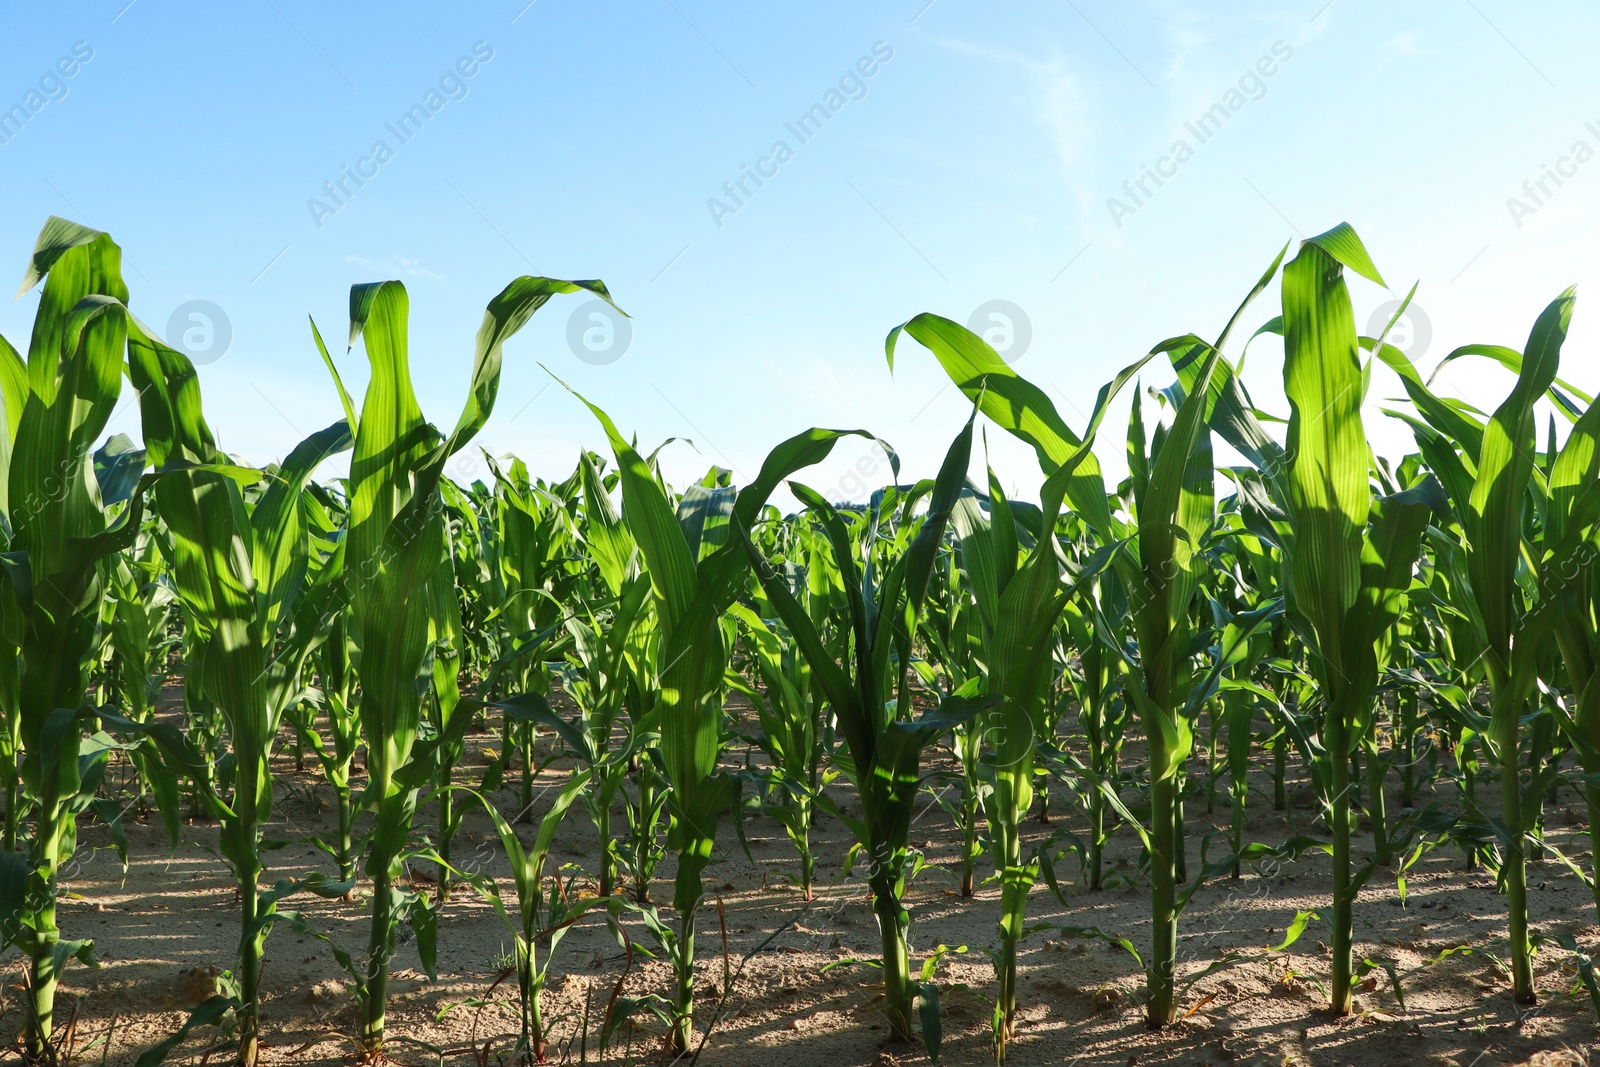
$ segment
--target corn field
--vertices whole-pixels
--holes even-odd
[[[924,313],[886,332],[884,375],[906,360],[935,360],[970,407],[930,480],[900,481],[901,456],[869,429],[794,428],[744,486],[718,466],[690,486],[669,486],[653,451],[583,395],[600,447],[558,473],[482,453],[489,477],[460,485],[446,474],[495,413],[506,345],[551,299],[614,299],[602,282],[518,276],[486,304],[458,420],[445,430],[425,420],[412,384],[406,287],[394,280],[353,287],[344,351],[314,322],[304,340],[344,415],[262,469],[218,448],[194,366],[133,315],[119,247],[105,232],[50,218],[22,280],[40,302],[25,349],[0,339],[0,575],[3,1017],[22,1063],[233,1061],[244,1066],[353,1055],[365,1063],[745,1062],[760,1029],[727,1036],[787,936],[828,926],[826,901],[860,902],[874,929],[870,950],[839,949],[808,978],[855,998],[834,1046],[842,1060],[1076,1062],[1072,1020],[1039,1037],[1048,983],[1077,983],[1087,1008],[1149,1032],[1139,1063],[1200,1025],[1229,975],[1264,973],[1305,1019],[1407,1026],[1407,994],[1473,970],[1485,1001],[1520,1020],[1561,1005],[1592,1038],[1600,995],[1591,960],[1600,891],[1590,834],[1600,811],[1600,405],[1560,373],[1574,291],[1532,310],[1524,348],[1472,343],[1444,357],[1497,363],[1505,398],[1489,413],[1446,395],[1385,336],[1359,336],[1348,286],[1387,286],[1355,230],[1343,224],[1277,253],[1215,332],[1165,338],[1116,373],[1074,422],[965,326]],[[92,907],[75,874],[98,849],[159,869],[201,840],[232,890],[210,902],[233,952],[185,964],[200,983],[157,1039],[132,1041],[80,986],[97,966]],[[1368,934],[1379,917],[1440,915],[1423,871],[1470,872],[1483,937],[1424,949]],[[435,983],[461,924],[493,915],[504,952],[429,1011],[471,1029],[448,1043],[394,1006]],[[882,451],[894,476],[864,503],[832,499],[805,481],[844,441]],[[341,974],[321,1028],[288,1027],[276,976],[295,957]],[[1252,943],[1220,945],[1191,911],[1242,898],[1256,902]],[[1258,409],[1239,372],[1281,348],[1286,412]],[[1374,379],[1416,450],[1385,458],[1368,446]],[[991,470],[987,438],[1009,434],[1033,450],[1039,470]],[[719,872],[743,854],[770,904],[730,912],[737,885]],[[1536,915],[1530,896],[1582,886],[1573,922]],[[980,921],[969,943],[939,943],[918,933],[941,914]],[[128,379],[143,441],[104,433]],[[1277,907],[1270,890],[1297,876],[1314,906]],[[286,829],[285,809],[315,803],[317,830]],[[1134,899],[1142,918],[1108,925],[1105,901]],[[361,398],[341,378],[363,354],[370,376]],[[1108,481],[1099,458],[1120,447],[1128,476]]]

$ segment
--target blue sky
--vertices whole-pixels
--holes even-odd
[[[251,0],[226,5],[116,0],[108,4],[8,5],[0,15],[0,109],[22,104],[28,118],[0,124],[0,241],[19,276],[43,219],[55,213],[110,231],[123,247],[135,313],[158,329],[187,301],[208,301],[226,315],[231,344],[201,371],[208,413],[225,449],[264,463],[340,414],[305,320],[342,339],[350,283],[398,276],[411,291],[413,368],[430,418],[452,424],[467,389],[472,339],[486,301],[517,274],[604,279],[632,320],[630,346],[611,363],[584,362],[568,344],[588,326],[574,297],[551,303],[511,345],[499,408],[480,442],[555,477],[602,439],[591,416],[538,366],[543,362],[649,444],[679,436],[664,462],[676,481],[720,463],[748,480],[773,443],[810,425],[870,428],[899,448],[909,474],[930,474],[966,411],[928,355],[905,348],[891,377],[881,351],[886,331],[921,310],[965,321],[992,300],[1023,309],[1032,339],[1016,361],[1080,427],[1098,386],[1164,336],[1216,332],[1281,245],[1347,220],[1358,229],[1395,292],[1353,281],[1358,323],[1420,278],[1417,301],[1430,323],[1423,364],[1470,340],[1521,345],[1538,310],[1570,283],[1581,291],[1563,374],[1590,388],[1600,383],[1586,289],[1597,268],[1591,231],[1600,176],[1595,9],[1574,3],[1448,2],[1173,3],[1099,0],[978,4],[965,0],[735,4],[705,0],[357,5]],[[808,480],[840,497],[889,477],[867,447],[852,444]],[[1281,411],[1281,353],[1269,339],[1251,349],[1245,377],[1261,405]],[[1491,406],[1509,384],[1500,371],[1463,365],[1446,373],[1447,390]],[[1001,477],[1026,495],[1039,481],[1031,456],[990,434]],[[1370,437],[1391,455],[1409,443],[1375,408],[1399,389],[1382,371],[1370,396]],[[25,345],[35,296],[0,306],[0,334]],[[1109,469],[1121,469],[1121,416],[1113,418],[1098,450]],[[365,380],[360,349],[340,359],[353,390]],[[1249,329],[1274,312],[1275,289],[1251,311]],[[138,433],[131,409],[114,426]]]

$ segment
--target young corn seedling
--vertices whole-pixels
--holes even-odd
[[[1262,664],[1276,641],[1281,641],[1283,625],[1280,617],[1266,631],[1257,633],[1239,652],[1237,659],[1227,665],[1218,692],[1227,732],[1226,767],[1229,780],[1230,815],[1229,838],[1234,864],[1229,877],[1239,879],[1246,846],[1244,837],[1250,761],[1257,712],[1263,704],[1273,710],[1268,718],[1277,719],[1277,694],[1256,678],[1264,669]],[[1277,597],[1275,550],[1268,543],[1242,529],[1235,529],[1230,539],[1237,550],[1235,577],[1237,611],[1247,611]],[[1225,627],[1227,610],[1213,600],[1213,616],[1219,629]]]
[[[465,739],[447,724],[455,708],[447,708],[441,697],[459,704],[462,689],[473,685],[481,697],[489,697],[497,679],[495,658],[485,654],[487,649],[500,647],[493,604],[503,603],[502,586],[492,572],[499,554],[498,538],[488,517],[492,494],[480,480],[466,490],[448,478],[441,478],[440,490],[446,511],[450,542],[450,559],[444,576],[437,578],[456,600],[436,650],[435,671],[439,670],[438,655],[446,656],[445,673],[436,674],[432,711],[434,732],[447,738],[440,750],[436,785],[442,790],[452,782],[465,750]],[[445,862],[439,869],[440,900],[449,899],[452,847],[462,819],[449,792],[438,792],[439,812],[439,852]],[[497,469],[495,461],[484,452],[484,460],[491,470]],[[479,706],[470,703],[461,709],[476,715]],[[441,600],[440,611],[448,608]]]
[[[599,457],[585,451],[578,472],[582,504],[579,532],[592,567],[588,582],[575,587],[576,604],[565,622],[572,649],[562,683],[579,707],[579,720],[571,726],[552,716],[548,722],[566,741],[567,747],[594,770],[593,786],[582,795],[600,841],[600,895],[611,896],[624,870],[633,884],[632,901],[647,905],[655,867],[662,855],[657,832],[668,794],[662,784],[657,684],[654,675],[654,648],[659,635],[651,584],[635,540],[608,493],[620,480],[620,474],[604,475]],[[620,797],[629,829],[626,840],[612,835],[613,810]],[[631,796],[623,786],[632,776],[634,789]]]
[[[981,672],[982,635],[978,631],[978,610],[960,563],[959,551],[953,547],[940,551],[938,569],[931,585],[921,621],[920,635],[926,648],[925,657],[914,660],[913,667],[925,688],[947,694],[975,692]],[[959,797],[946,800],[947,789],[929,786],[934,800],[952,819],[962,837],[959,859],[960,896],[968,899],[974,894],[976,865],[988,846],[982,835],[982,798],[988,787],[981,772],[981,726],[973,720],[952,728],[952,745],[959,769]]]
[[[329,856],[336,863],[339,883],[354,883],[357,877],[353,793],[350,781],[353,764],[361,740],[353,658],[358,653],[350,634],[342,541],[348,508],[326,488],[311,484],[303,501],[313,544],[308,584],[330,600],[322,634],[312,650],[309,666],[319,686],[305,689],[306,716],[291,719],[303,750],[310,749],[335,796],[336,838],[331,842],[316,834],[306,842]],[[325,711],[330,740],[326,742],[315,724],[317,710]]]
[[[1025,565],[1015,571],[1016,536],[1005,508],[991,508],[990,544],[999,546],[981,555],[967,557],[968,536],[957,519],[968,570],[985,577],[975,580],[980,608],[989,599],[993,633],[989,643],[987,693],[1002,696],[998,709],[985,711],[981,720],[1000,742],[991,748],[996,788],[986,807],[992,837],[1003,886],[997,1027],[1002,1052],[1014,1018],[1016,945],[1024,929],[1025,897],[1038,865],[1021,863],[1018,825],[1030,801],[1034,731],[1051,688],[1051,657],[1039,648],[1051,640],[1058,616],[1081,582],[1091,581],[1122,555],[1120,543],[1105,546],[1063,590],[1054,535],[1061,507],[1083,465],[1110,400],[1160,347],[1103,386],[1083,439],[1069,444],[1047,462],[1039,540]],[[1192,744],[1192,722],[1205,687],[1190,690],[1186,704],[1179,703],[1188,656],[1188,613],[1201,558],[1198,548],[1211,523],[1209,439],[1203,429],[1210,371],[1205,369],[1184,402],[1145,479],[1134,481],[1141,521],[1153,523],[1139,538],[1142,573],[1123,578],[1124,586],[1149,591],[1148,601],[1131,598],[1139,647],[1162,653],[1128,665],[1142,691],[1134,694],[1150,740],[1152,756],[1152,829],[1148,836],[1155,892],[1157,936],[1151,971],[1152,1017],[1171,1021],[1171,968],[1176,938],[1178,852],[1177,771]],[[996,385],[996,392],[1031,390],[978,338],[950,322],[925,315],[907,328],[950,367],[945,354],[964,359],[985,385]],[[1187,533],[1186,543],[1172,535],[1179,523]],[[1169,923],[1171,954],[1160,931]],[[1184,338],[1180,343],[1189,350],[1204,343]],[[999,494],[991,475],[991,498]]]
[[[626,842],[619,842],[620,863],[631,886],[631,902],[639,906],[652,904],[651,889],[655,870],[666,852],[660,827],[664,818],[671,819],[666,810],[670,792],[659,744],[659,734],[645,738],[646,747],[640,749],[633,773],[634,795],[626,799],[625,816],[629,827]],[[631,707],[648,708],[636,721],[649,721],[658,703],[653,695],[648,698],[630,699],[630,720],[635,720]],[[638,695],[642,692],[636,687],[633,694]]]
[[[645,651],[638,637],[650,615],[648,575],[632,575],[610,613],[597,614],[593,605],[584,602],[565,624],[572,643],[571,662],[563,674],[563,690],[578,705],[579,715],[570,723],[540,709],[535,720],[551,725],[566,743],[566,748],[593,772],[590,788],[583,793],[583,801],[596,830],[599,847],[599,894],[608,897],[614,893],[618,874],[618,845],[612,838],[612,814],[633,760],[647,759],[646,750],[660,738],[651,729],[654,719],[648,715],[640,722],[623,715],[631,658]]]
[[[984,671],[982,691],[991,704],[979,713],[984,807],[995,868],[1002,887],[999,945],[993,956],[999,986],[994,1019],[997,1057],[1002,1060],[1014,1030],[1017,1005],[1016,972],[1018,947],[1026,931],[1026,899],[1039,874],[1040,860],[1024,857],[1020,826],[1032,806],[1036,750],[1042,740],[1054,740],[1045,712],[1053,693],[1055,633],[1059,617],[1080,583],[1093,581],[1109,563],[1111,552],[1103,552],[1073,575],[1072,584],[1063,588],[1056,531],[1067,483],[1088,452],[1107,402],[1130,376],[1131,371],[1102,390],[1086,439],[1077,453],[1050,476],[1041,491],[1041,511],[1033,546],[1020,565],[1017,521],[992,469],[989,473],[989,509],[986,517],[974,496],[964,496],[953,513],[952,523],[980,613]],[[976,335],[962,340],[966,345],[985,344]]]
[[[173,594],[169,583],[162,581],[164,567],[157,546],[157,520],[151,515],[134,546],[124,555],[107,561],[107,596],[102,608],[101,626],[110,649],[103,666],[106,684],[101,702],[118,706],[126,717],[147,725],[166,673],[166,655],[175,642],[167,635],[173,619]],[[125,752],[136,773],[137,804],[141,815],[147,813],[146,788],[157,797],[157,809],[168,824],[169,835],[175,835],[180,814],[180,784],[177,774],[164,763],[155,747],[139,745]],[[115,435],[106,445],[116,445],[119,460],[146,453],[131,451],[131,442],[123,435]],[[104,447],[96,453],[96,480],[110,488],[107,471],[99,458],[109,450]],[[102,493],[102,499],[124,498],[135,489],[131,482]],[[140,472],[129,462],[118,463],[119,469],[136,482]],[[0,744],[0,761],[5,757]]]
[[[552,723],[592,772],[591,786],[582,795],[599,840],[599,895],[609,897],[614,893],[618,874],[618,848],[611,831],[613,809],[634,760],[649,760],[648,748],[659,739],[653,714],[624,715],[625,707],[636,664],[646,661],[653,618],[650,608],[651,578],[642,573],[636,544],[610,498],[596,458],[586,451],[581,461],[584,513],[582,536],[602,587],[589,593],[576,593],[578,604],[565,623],[573,646],[562,686],[578,705],[579,719],[571,728],[559,721]]]
[[[437,897],[441,903],[449,899],[452,881],[451,846],[461,821],[454,808],[451,786],[456,766],[464,751],[467,722],[475,712],[475,705],[461,700],[460,677],[465,646],[459,599],[452,569],[448,564],[436,570],[430,583],[429,595],[433,602],[430,614],[432,641],[430,673],[432,689],[428,702],[428,710],[437,745],[434,751],[434,781],[439,823]],[[449,483],[443,483],[446,496],[450,495]]]
[[[107,617],[103,620],[110,639],[112,654],[108,672],[112,679],[107,701],[124,708],[129,717],[142,722],[149,718],[165,675],[165,657],[174,642],[167,636],[172,620],[173,591],[161,580],[162,562],[157,551],[157,539],[148,526],[126,558],[115,561],[108,578]]]
[[[522,460],[514,460],[508,473],[491,463],[496,479],[496,519],[499,532],[498,559],[504,597],[494,618],[505,637],[505,650],[494,676],[509,679],[509,687],[517,693],[548,696],[551,684],[542,660],[549,654],[548,637],[560,629],[564,603],[577,576],[565,567],[573,532],[564,501],[534,485]],[[508,768],[514,751],[522,753],[518,821],[532,822],[533,779],[536,772],[534,748],[536,722],[531,717],[514,715],[505,719],[505,745],[500,764]]]
[[[313,653],[313,662],[321,687],[312,692],[326,712],[330,740],[325,742],[320,732],[311,727],[300,729],[302,744],[312,750],[325,778],[335,794],[336,836],[332,842],[315,835],[307,841],[335,861],[340,882],[353,883],[357,877],[357,852],[354,827],[355,807],[351,778],[353,764],[361,739],[353,660],[354,644],[350,637],[348,614],[338,610],[329,621],[326,634]]]
[[[815,798],[834,776],[821,768],[823,748],[817,727],[821,715],[812,688],[810,673],[793,642],[749,608],[736,603],[728,609],[740,625],[742,637],[752,651],[764,692],[739,683],[755,705],[762,728],[761,736],[752,739],[772,761],[767,777],[767,796],[760,809],[783,826],[801,861],[798,885],[806,901],[812,901],[815,858],[810,839]]]
[[[672,905],[679,921],[676,930],[650,914],[649,926],[670,958],[674,972],[668,1050],[681,1052],[687,1049],[693,1026],[695,919],[704,894],[701,876],[714,844],[716,818],[732,797],[726,779],[717,773],[722,714],[721,687],[728,657],[718,620],[732,598],[734,573],[720,565],[730,555],[702,538],[703,526],[682,527],[653,469],[627,442],[603,412],[589,404],[606,431],[616,457],[628,523],[652,582],[660,639],[655,655],[662,689],[658,709],[663,760],[669,785],[669,847],[679,855]]]
[[[1086,777],[1092,784],[1083,798],[1089,825],[1086,853],[1088,888],[1092,891],[1102,890],[1105,880],[1104,850],[1116,828],[1117,816],[1109,809],[1104,792],[1093,783],[1119,781],[1121,752],[1127,734],[1129,703],[1120,691],[1122,677],[1117,656],[1110,646],[1113,619],[1122,618],[1122,610],[1105,611],[1104,602],[1116,589],[1114,577],[1104,577],[1084,584],[1075,599],[1068,602],[1063,613],[1069,646],[1077,652],[1078,670],[1067,669],[1067,681],[1079,703],[1079,721],[1087,754]]]
[[[1255,697],[1267,692],[1252,680],[1270,646],[1271,633],[1262,633],[1253,638],[1237,662],[1227,665],[1218,692],[1208,704],[1207,781],[1207,816],[1214,812],[1220,779],[1227,777],[1234,825],[1230,836],[1236,856],[1243,846],[1242,827],[1246,795],[1244,787],[1256,710]],[[1241,516],[1231,508],[1219,514],[1213,558],[1213,585],[1208,594],[1214,630],[1222,630],[1229,615],[1243,612],[1272,598],[1272,584],[1262,584],[1244,573],[1245,561],[1261,554],[1261,541],[1244,530]],[[1228,504],[1238,504],[1235,496]],[[1238,877],[1237,866],[1231,876]]]
[[[606,896],[577,897],[570,882],[563,884],[558,872],[550,878],[547,892],[545,869],[554,838],[570,806],[590,784],[591,771],[586,769],[575,772],[541,819],[532,848],[524,847],[514,828],[484,796],[474,793],[491,819],[509,861],[518,909],[514,917],[509,911],[491,878],[476,876],[473,886],[493,905],[512,934],[515,946],[514,965],[518,984],[520,1033],[516,1050],[519,1063],[545,1063],[549,1039],[542,1009],[542,996],[555,950],[569,928],[593,909],[611,903]]]

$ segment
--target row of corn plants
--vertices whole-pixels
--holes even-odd
[[[1386,337],[1358,334],[1350,284],[1386,285],[1359,237],[1345,224],[1279,252],[1217,331],[1162,339],[1105,384],[1084,424],[1073,429],[1047,395],[956,321],[921,313],[887,335],[889,371],[915,341],[970,406],[933,478],[903,483],[896,450],[867,430],[807,429],[778,443],[746,486],[719,467],[678,491],[659,461],[586,398],[609,455],[580,449],[570,474],[541,479],[518,459],[483,455],[488,478],[460,485],[446,475],[494,414],[507,343],[555,296],[611,297],[602,282],[517,277],[488,303],[474,346],[466,404],[448,433],[426,421],[412,381],[408,292],[394,280],[353,287],[344,355],[309,333],[344,417],[262,468],[224,453],[207,421],[197,370],[130,313],[118,246],[104,233],[54,218],[42,230],[22,287],[41,291],[26,354],[0,338],[0,784],[4,793],[0,932],[24,964],[19,1053],[31,1065],[64,1055],[55,1002],[69,964],[93,962],[93,943],[61,929],[56,906],[83,827],[127,855],[126,819],[156,819],[173,848],[205,822],[237,887],[237,951],[215,993],[140,1063],[152,1067],[199,1027],[222,1026],[238,1063],[254,1067],[273,1034],[261,980],[270,936],[280,923],[328,944],[359,1012],[353,1047],[369,1063],[392,1054],[388,985],[398,954],[412,951],[431,978],[461,887],[492,905],[511,934],[519,1025],[509,1038],[518,1061],[545,1062],[555,1036],[541,997],[566,931],[583,921],[668,964],[667,988],[609,999],[601,1039],[653,1027],[668,1054],[695,1054],[717,1025],[697,952],[711,867],[753,818],[771,818],[793,847],[792,883],[806,903],[859,876],[878,922],[883,1013],[892,1039],[940,1055],[942,945],[919,952],[912,922],[932,864],[911,829],[940,811],[956,844],[948,876],[961,907],[993,909],[993,1042],[1000,1059],[1016,1040],[1028,939],[1043,929],[1120,944],[1140,963],[1146,1021],[1159,1030],[1180,1017],[1189,983],[1223,965],[1184,952],[1181,914],[1210,883],[1325,854],[1329,1008],[1347,1015],[1363,976],[1394,964],[1356,938],[1359,890],[1377,875],[1398,879],[1435,848],[1494,874],[1505,901],[1504,964],[1518,1004],[1538,998],[1534,951],[1546,939],[1574,953],[1597,1006],[1600,992],[1578,943],[1528,921],[1528,863],[1560,861],[1600,897],[1600,867],[1571,858],[1545,828],[1545,808],[1566,789],[1600,819],[1600,642],[1594,570],[1600,509],[1600,410],[1559,368],[1576,298],[1564,292],[1539,314],[1522,349],[1485,344],[1457,348],[1428,377]],[[325,868],[272,871],[286,772],[323,781],[334,826],[305,840],[328,856]],[[833,500],[801,479],[852,436],[885,453],[895,478],[861,503]],[[1076,908],[1117,884],[1148,889],[1147,940],[1073,921]],[[1494,362],[1513,384],[1488,414],[1437,390],[1439,369],[1464,358]],[[1285,414],[1260,410],[1239,377],[1246,350],[1281,342]],[[1370,390],[1379,373],[1405,392],[1375,417],[1401,420],[1417,449],[1392,463],[1370,451]],[[1251,806],[1285,807],[1295,781],[1314,796],[1316,819],[1282,841],[1251,840]],[[1039,470],[1017,493],[973,446],[988,425],[1032,448]],[[1122,481],[1109,483],[1096,450],[1115,400],[1131,393]],[[550,855],[575,808],[586,812],[597,844],[584,862],[556,867]],[[456,836],[480,812],[502,853],[489,865],[464,860]],[[133,387],[143,441],[105,434],[127,378]],[[364,945],[326,931],[328,913],[364,909]],[[852,841],[838,875],[825,869],[824,819]],[[359,346],[367,369],[359,405],[343,384]],[[1138,844],[1137,862],[1109,858],[1119,834]],[[1029,920],[1043,880],[1056,917]]]

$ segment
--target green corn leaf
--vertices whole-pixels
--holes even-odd
[[[1343,673],[1342,623],[1360,588],[1361,533],[1369,508],[1367,445],[1359,414],[1362,391],[1353,314],[1338,259],[1319,243],[1309,242],[1284,271],[1283,292],[1285,332],[1284,383],[1292,410],[1287,449],[1294,459],[1289,478],[1289,511],[1295,534],[1286,554],[1292,608],[1316,634],[1315,646],[1331,677]]]
[[[1370,520],[1363,538],[1358,595],[1343,618],[1342,647],[1350,652],[1344,661],[1345,681],[1350,690],[1365,694],[1376,688],[1382,666],[1374,650],[1401,614],[1425,531],[1432,517],[1447,511],[1447,502],[1440,484],[1430,476],[1410,489],[1373,501]]]
[[[1523,353],[1505,346],[1488,344],[1467,344],[1452,350],[1435,367],[1428,380],[1429,388],[1447,365],[1460,358],[1477,356],[1490,358],[1514,374],[1521,375],[1523,359]],[[1573,402],[1573,398],[1585,405],[1593,404],[1595,398],[1569,381],[1556,376],[1546,394],[1569,421],[1575,421],[1582,410]]]
[[[1472,544],[1468,565],[1480,603],[1490,647],[1499,651],[1508,648],[1514,622],[1517,562],[1521,554],[1523,501],[1534,473],[1535,429],[1533,406],[1554,381],[1575,300],[1574,290],[1570,288],[1543,310],[1532,330],[1516,386],[1494,414],[1485,430],[1476,478],[1468,508],[1468,536]]]
[[[919,1018],[924,1045],[930,1060],[935,1065],[939,1064],[942,1044],[942,1018],[939,989],[936,983],[929,981],[918,982]]]
[[[542,694],[530,692],[484,702],[469,700],[469,704],[500,709],[512,721],[523,721],[546,727],[556,732],[571,750],[587,763],[594,763],[600,758],[593,741],[581,725],[563,718],[552,709],[548,699]]]
[[[1308,239],[1306,244],[1315,245],[1338,263],[1381,286],[1387,287],[1355,231],[1348,223],[1341,223],[1328,231]]]
[[[885,341],[886,357],[892,371],[896,343],[901,333],[907,333],[932,352],[955,384],[995,423],[1033,446],[1046,473],[1052,473],[1082,447],[1083,441],[1069,429],[1048,397],[1004,362],[984,340],[961,325],[926,312],[891,330]],[[1092,527],[1110,536],[1111,522],[1104,483],[1097,460],[1091,455],[1082,460],[1067,495]]]
[[[1268,951],[1276,953],[1283,952],[1299,940],[1311,919],[1320,921],[1321,917],[1313,908],[1297,911],[1294,919],[1287,929],[1284,940],[1276,946],[1272,946]]]
[[[195,1028],[205,1026],[220,1026],[228,1012],[239,1010],[238,998],[218,994],[207,998],[191,1012],[177,1032],[143,1052],[136,1061],[135,1067],[158,1067],[188,1036]]]

